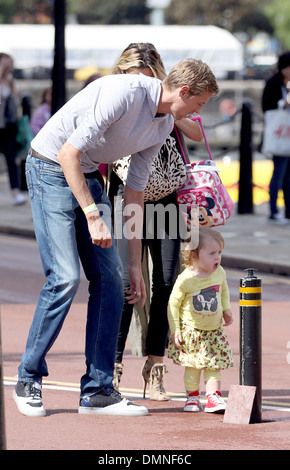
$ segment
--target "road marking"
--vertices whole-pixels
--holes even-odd
[[[46,380],[44,378],[43,382],[43,389],[59,390],[61,391],[80,392],[80,386],[76,383],[65,382]],[[276,401],[262,400],[262,410],[268,410],[290,412],[290,403],[278,402]],[[125,395],[129,397],[136,398],[143,398],[143,391],[140,389],[128,388],[124,388],[120,387],[120,392]],[[167,392],[169,396],[171,401],[180,401],[184,402],[186,400],[184,392]],[[17,377],[4,377],[4,385],[9,386],[14,386],[17,381]],[[205,403],[206,399],[201,397],[201,403]],[[223,397],[226,402],[227,397]]]

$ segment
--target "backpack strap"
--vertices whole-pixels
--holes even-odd
[[[190,119],[194,121],[199,121],[199,124],[201,128],[206,146],[207,148],[210,159],[213,160],[213,159],[209,145],[207,140],[200,115],[196,115],[198,116],[193,116],[188,119]],[[176,132],[178,141],[181,148],[181,152],[185,163],[186,165],[188,162],[184,153],[183,147],[181,142],[180,137],[178,132]]]
[[[200,125],[203,135],[204,139],[208,152],[210,159],[213,160],[213,159],[209,145],[206,137],[202,122],[201,117],[200,115],[196,115],[198,116],[193,116],[188,119],[190,119],[194,121],[199,121],[199,125]]]
[[[178,129],[178,128],[175,124],[174,126],[175,136],[177,140],[178,144],[178,148],[179,148],[185,164],[189,164],[190,162],[189,156],[187,148],[182,131]]]

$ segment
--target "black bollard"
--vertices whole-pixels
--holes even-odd
[[[262,390],[261,383],[261,357],[262,352],[261,343],[261,314],[262,302],[261,298],[262,290],[262,281],[254,275],[255,268],[247,268],[248,274],[245,278],[240,279],[240,385],[251,386],[256,387],[256,392],[251,414],[250,423],[257,423],[261,422],[261,409],[262,403],[261,394]]]
[[[239,187],[238,209],[237,210],[239,214],[253,214],[253,193],[252,170],[252,106],[250,101],[244,101],[242,108],[241,126],[240,137],[240,164]]]

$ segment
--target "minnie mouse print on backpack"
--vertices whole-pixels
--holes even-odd
[[[234,204],[227,190],[223,184],[218,174],[219,170],[213,161],[210,149],[205,135],[200,116],[196,116],[191,119],[199,121],[210,158],[210,160],[194,163],[187,164],[184,156],[185,165],[187,174],[187,178],[185,182],[177,192],[177,204],[186,206],[186,212],[181,211],[184,217],[187,229],[190,230],[192,223],[192,208],[197,209],[197,214],[199,225],[208,226],[215,226],[224,225],[226,220],[229,218],[234,208]]]

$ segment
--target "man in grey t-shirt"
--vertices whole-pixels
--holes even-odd
[[[57,337],[79,285],[79,258],[89,283],[89,294],[86,339],[86,371],[81,380],[80,413],[135,415],[146,415],[148,411],[145,407],[136,405],[123,398],[112,388],[115,348],[123,304],[122,266],[116,250],[109,225],[104,217],[111,209],[97,169],[100,162],[108,163],[128,155],[132,155],[124,196],[125,208],[134,203],[140,216],[135,221],[135,237],[128,241],[130,261],[129,272],[131,285],[126,297],[130,303],[145,302],[145,288],[141,270],[141,239],[143,220],[143,190],[146,185],[152,161],[177,120],[199,111],[212,95],[218,93],[218,87],[214,76],[206,64],[192,59],[188,59],[177,64],[163,82],[143,75],[117,75],[104,77],[97,80],[77,94],[52,117],[33,140],[26,165],[27,183],[30,195],[36,236],[47,282],[42,289],[29,333],[25,352],[18,370],[18,382],[14,392],[14,397],[19,411],[26,415],[35,416],[45,415],[41,394],[41,379],[48,374],[45,356]]]

